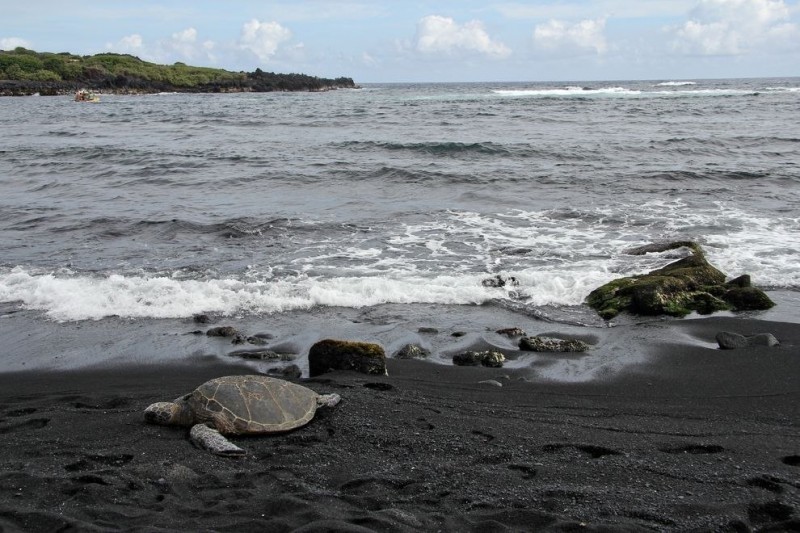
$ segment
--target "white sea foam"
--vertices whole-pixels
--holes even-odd
[[[162,276],[133,276],[113,275],[102,277],[57,275],[49,273],[38,274],[19,267],[0,275],[0,302],[21,302],[26,308],[44,311],[51,318],[62,321],[98,319],[112,315],[135,318],[180,318],[203,312],[212,312],[233,315],[243,313],[263,314],[322,306],[362,307],[390,303],[481,304],[493,299],[509,297],[508,289],[484,287],[481,282],[487,275],[471,275],[342,277],[327,279],[304,277],[274,281],[245,281],[230,279],[208,280],[179,280]],[[521,284],[519,293],[533,295],[531,302],[536,305],[555,304],[578,305],[591,288],[612,278],[609,273],[551,272],[547,274],[532,270],[515,273]]]
[[[515,89],[503,90],[499,89],[491,91],[495,94],[506,97],[586,97],[609,96],[633,96],[640,95],[642,91],[628,89],[622,87],[592,88],[587,88],[575,86],[567,86],[562,88],[546,89]]]
[[[800,92],[800,87],[767,87],[763,89],[764,91],[773,92],[790,92],[794,93],[796,92]]]
[[[655,85],[656,86],[672,86],[676,87],[681,86],[687,86],[696,85],[696,82],[690,81],[665,81],[667,82],[662,82]]]
[[[493,90],[492,93],[501,97],[526,98],[630,98],[634,99],[645,98],[705,97],[724,96],[740,96],[751,95],[759,91],[738,89],[691,89],[677,90],[643,91],[619,87],[597,88],[566,87],[558,89],[535,89]]]
[[[265,314],[321,306],[363,307],[391,303],[479,304],[500,298],[522,302],[528,306],[579,306],[592,289],[617,277],[646,272],[674,260],[674,253],[629,256],[624,250],[647,242],[685,239],[697,234],[712,263],[731,276],[749,273],[758,286],[800,289],[800,250],[796,237],[800,232],[800,218],[749,214],[722,202],[698,209],[679,200],[659,199],[641,205],[598,208],[591,212],[537,211],[514,210],[496,215],[456,210],[422,221],[398,226],[393,235],[385,235],[380,248],[368,234],[363,242],[349,237],[346,243],[336,240],[298,249],[296,254],[283,257],[280,264],[252,264],[241,274],[216,277],[210,272],[172,274],[135,272],[90,275],[64,270],[50,273],[23,266],[0,270],[0,302],[19,302],[27,308],[40,310],[56,320],[98,319],[107,316],[167,318],[186,317],[200,312]],[[520,285],[500,288],[483,287],[482,280],[497,274],[516,277]]]

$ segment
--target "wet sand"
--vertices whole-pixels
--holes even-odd
[[[302,382],[320,393],[339,393],[344,400],[334,410],[320,411],[308,426],[283,435],[233,439],[249,453],[241,459],[215,457],[192,446],[185,430],[144,424],[142,411],[150,402],[172,399],[211,378],[226,374],[252,373],[254,368],[199,354],[166,363],[142,360],[64,369],[0,373],[0,446],[4,452],[0,499],[0,531],[751,531],[800,530],[800,325],[724,317],[651,323],[604,331],[594,350],[583,356],[549,354],[530,367],[521,363],[525,355],[503,369],[457,367],[418,361],[390,360],[388,377],[335,372]],[[546,359],[577,360],[615,352],[647,355],[611,372],[591,373],[591,379],[548,379]],[[781,347],[717,350],[713,335],[722,329],[747,334],[771,332],[781,341]]]

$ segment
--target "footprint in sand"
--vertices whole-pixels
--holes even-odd
[[[790,455],[782,458],[782,462],[787,465],[792,466],[800,466],[800,455]]]
[[[694,444],[685,445],[676,447],[670,447],[660,448],[660,451],[670,454],[692,454],[696,455],[707,454],[714,454],[723,452],[726,450],[722,446],[716,445],[708,445],[702,444],[700,445]]]
[[[64,466],[64,469],[71,472],[88,470],[96,468],[99,466],[108,467],[121,467],[133,460],[134,456],[130,454],[110,455],[88,455],[76,462]]]
[[[784,488],[780,485],[785,481],[773,476],[761,475],[756,477],[748,479],[745,483],[749,486],[756,487],[778,494],[784,493]]]
[[[7,412],[5,416],[13,417],[17,417],[29,415],[34,413],[38,410],[35,408],[22,408]]]
[[[114,397],[110,398],[102,399],[89,403],[92,400],[86,401],[77,401],[73,403],[73,407],[80,409],[99,409],[106,410],[123,408],[129,406],[131,402],[129,398],[119,397]]]
[[[473,430],[472,433],[474,435],[483,438],[486,443],[490,442],[496,438],[494,435],[481,431],[477,430]]]
[[[0,427],[0,434],[4,434],[13,432],[40,429],[48,425],[51,419],[43,418],[35,418],[37,419],[32,419],[19,423]]]
[[[520,472],[523,479],[531,479],[537,475],[537,470],[533,467],[527,465],[515,464],[510,464],[506,467],[510,470]]]
[[[562,450],[571,448],[588,455],[593,459],[597,459],[605,456],[622,455],[621,452],[601,446],[584,444],[547,444],[542,447],[542,450],[547,453],[556,453]]]

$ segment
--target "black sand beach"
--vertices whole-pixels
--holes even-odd
[[[338,371],[303,382],[320,393],[338,392],[344,401],[334,410],[322,411],[304,428],[279,436],[234,439],[249,452],[241,459],[219,458],[191,446],[185,430],[145,425],[141,411],[152,401],[172,399],[210,378],[225,374],[251,373],[253,368],[221,363],[214,357],[187,359],[170,364],[144,363],[57,371],[29,371],[0,373],[0,445],[4,453],[0,500],[0,531],[800,531],[800,328],[797,324],[720,317],[666,322],[621,328],[649,357],[610,376],[581,382],[560,382],[538,378],[529,368],[501,369],[455,367],[418,361],[390,360],[387,378]],[[723,329],[747,334],[772,332],[782,346],[723,351],[716,348],[713,336]],[[613,344],[614,328],[603,341]],[[488,378],[502,384],[480,384]]]

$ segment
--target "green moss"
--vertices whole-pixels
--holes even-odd
[[[322,374],[332,370],[350,370],[367,374],[378,375],[387,375],[385,353],[383,347],[377,344],[357,341],[327,339],[315,343],[309,350],[308,358],[310,375],[314,376]]]
[[[592,291],[585,302],[607,321],[623,311],[644,315],[665,315],[682,317],[694,311],[704,315],[723,310],[743,310],[768,309],[775,304],[759,289],[749,286],[749,275],[742,276],[726,284],[725,275],[707,261],[698,244],[682,241],[678,243],[636,248],[633,253],[666,250],[679,247],[688,247],[693,250],[693,254],[647,274],[614,280]]]
[[[327,339],[321,341],[316,344],[319,350],[351,355],[360,357],[375,358],[385,358],[385,353],[383,347],[379,344],[355,341]]]
[[[762,291],[754,287],[735,287],[729,289],[725,294],[725,300],[729,302],[738,310],[763,310],[772,308],[776,304]]]

